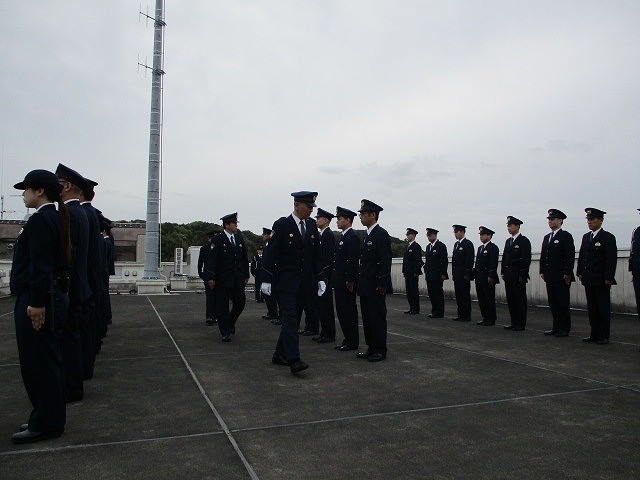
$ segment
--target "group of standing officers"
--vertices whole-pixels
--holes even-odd
[[[236,322],[245,305],[244,289],[251,271],[256,281],[256,301],[268,303],[265,318],[282,327],[271,362],[288,367],[294,374],[309,368],[300,358],[299,336],[311,336],[318,344],[336,340],[335,318],[336,314],[344,337],[335,348],[340,351],[358,350],[360,346],[356,297],[359,297],[366,348],[355,356],[375,363],[386,358],[387,313],[385,296],[392,292],[390,234],[377,224],[382,207],[364,198],[358,213],[338,206],[335,215],[318,207],[315,222],[310,217],[316,204],[317,192],[293,192],[293,213],[277,220],[271,229],[263,228],[263,245],[259,245],[249,267],[246,245],[237,227],[237,212],[222,218],[224,231],[216,236],[211,233],[207,244],[202,247],[199,266],[207,294],[207,324],[218,323],[223,342],[231,341]],[[551,329],[543,333],[548,336],[567,337],[571,329],[570,287],[577,277],[585,288],[591,332],[583,341],[603,345],[609,343],[611,310],[610,289],[615,283],[617,249],[615,236],[601,228],[606,212],[596,208],[586,208],[588,231],[582,238],[575,275],[575,247],[572,235],[561,227],[567,215],[557,209],[549,209],[547,218],[550,231],[542,240],[539,274],[545,282],[552,319]],[[519,232],[523,222],[514,216],[508,216],[506,226],[510,236],[505,243],[499,264],[499,247],[492,242],[494,231],[484,226],[479,227],[480,244],[476,250],[466,235],[466,225],[453,225],[455,240],[451,258],[451,272],[457,306],[455,321],[471,321],[471,282],[475,283],[481,318],[476,325],[493,326],[497,321],[495,291],[497,283],[504,282],[510,320],[505,330],[524,331],[527,319],[527,285],[531,260],[531,241]],[[409,306],[408,314],[418,314],[420,310],[418,280],[424,271],[431,308],[430,318],[444,318],[444,281],[449,279],[447,246],[438,239],[438,229],[426,228],[428,244],[424,250],[415,240],[418,232],[408,227],[402,268]],[[632,273],[637,303],[640,299],[640,227],[632,235],[629,269]],[[352,227],[356,214],[367,231],[362,242]],[[334,217],[341,234],[336,237],[329,226]],[[300,326],[303,312],[306,318],[304,329]]]
[[[506,224],[510,236],[505,243],[499,272],[499,247],[491,242],[494,231],[484,226],[479,227],[480,245],[476,251],[472,242],[465,237],[466,226],[453,224],[455,239],[451,260],[457,310],[455,321],[471,321],[470,283],[474,281],[482,319],[476,323],[483,326],[494,326],[496,321],[495,286],[503,280],[511,323],[503,328],[513,331],[525,331],[527,316],[527,298],[526,289],[531,261],[531,241],[519,232],[523,222],[514,216],[508,216]],[[583,237],[579,251],[576,273],[585,290],[591,332],[583,341],[602,345],[609,344],[611,311],[610,288],[616,283],[617,249],[615,236],[602,228],[606,212],[595,208],[585,208],[588,231]],[[550,231],[542,240],[539,274],[545,283],[553,322],[550,330],[543,332],[547,336],[567,337],[571,329],[570,300],[570,286],[574,281],[575,247],[572,235],[561,228],[567,215],[557,209],[549,209],[547,218]],[[447,279],[448,255],[446,245],[437,239],[438,230],[427,228],[428,244],[422,257],[422,247],[414,241],[418,231],[410,228],[406,230],[408,243],[403,256],[403,269],[409,306],[408,314],[419,314],[418,279],[424,269],[428,292],[432,307],[429,317],[441,319],[444,315],[443,281]],[[632,235],[629,269],[632,273],[637,305],[640,300],[640,233],[637,228]]]
[[[55,173],[45,170],[32,170],[14,187],[22,191],[26,208],[36,208],[16,239],[10,282],[11,295],[16,297],[14,315],[21,373],[27,393],[33,407],[28,419],[12,436],[12,441],[17,444],[34,442],[59,436],[64,432],[66,420],[66,403],[81,401],[84,396],[84,383],[93,377],[95,361],[111,320],[109,293],[109,275],[114,273],[114,257],[113,238],[110,233],[111,221],[91,204],[98,183],[59,163]]]

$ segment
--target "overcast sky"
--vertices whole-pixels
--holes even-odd
[[[501,247],[506,237],[505,216],[514,214],[525,222],[522,229],[537,250],[547,229],[546,209],[559,208],[569,216],[564,226],[578,239],[586,230],[584,207],[606,209],[605,228],[617,235],[619,247],[628,248],[631,231],[640,221],[636,208],[640,207],[640,1],[602,1],[254,0],[166,0],[162,221],[184,223],[196,220],[217,221],[224,214],[239,211],[240,228],[257,232],[291,210],[291,192],[302,189],[319,191],[318,205],[333,212],[337,204],[357,211],[362,197],[384,206],[379,223],[400,238],[408,225],[420,231],[419,243],[425,244],[425,226],[441,229],[440,239],[453,244],[452,223],[468,225],[468,237],[477,243],[477,226],[485,225],[498,231],[494,239]],[[139,1],[22,0],[0,2],[0,121],[1,183],[7,218],[22,218],[26,211],[12,186],[34,168],[54,169],[59,161],[100,182],[94,204],[112,219],[146,218],[146,201],[151,77],[136,65],[138,59],[152,61],[153,25],[138,20]],[[153,16],[155,1],[147,4]]]

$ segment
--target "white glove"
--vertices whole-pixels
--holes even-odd
[[[261,286],[261,292],[266,295],[269,296],[271,295],[271,284],[269,283],[262,283]]]
[[[326,283],[323,281],[319,281],[318,284],[318,292],[317,294],[319,297],[323,295],[326,290]]]

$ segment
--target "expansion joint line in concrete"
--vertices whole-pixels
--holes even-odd
[[[157,316],[163,327],[179,354],[184,364],[204,399],[213,413],[231,445],[241,460],[252,480],[259,480],[259,478],[251,465],[239,447],[231,431],[217,409],[213,404],[180,348],[157,310],[150,297],[147,297],[150,304]]]

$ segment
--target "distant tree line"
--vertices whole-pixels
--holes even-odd
[[[167,222],[161,223],[161,261],[169,262],[174,260],[175,248],[183,248],[186,256],[187,247],[203,245],[207,240],[207,232],[212,231],[217,233],[222,232],[222,225],[199,221],[195,221],[187,224],[180,224]],[[255,254],[257,245],[262,244],[262,234],[257,235],[245,229],[242,233],[247,246],[249,259]],[[397,257],[402,257],[406,242],[395,237],[391,237],[392,256]],[[365,235],[365,230],[358,230],[354,229],[362,241]],[[340,234],[333,229],[337,239]]]

